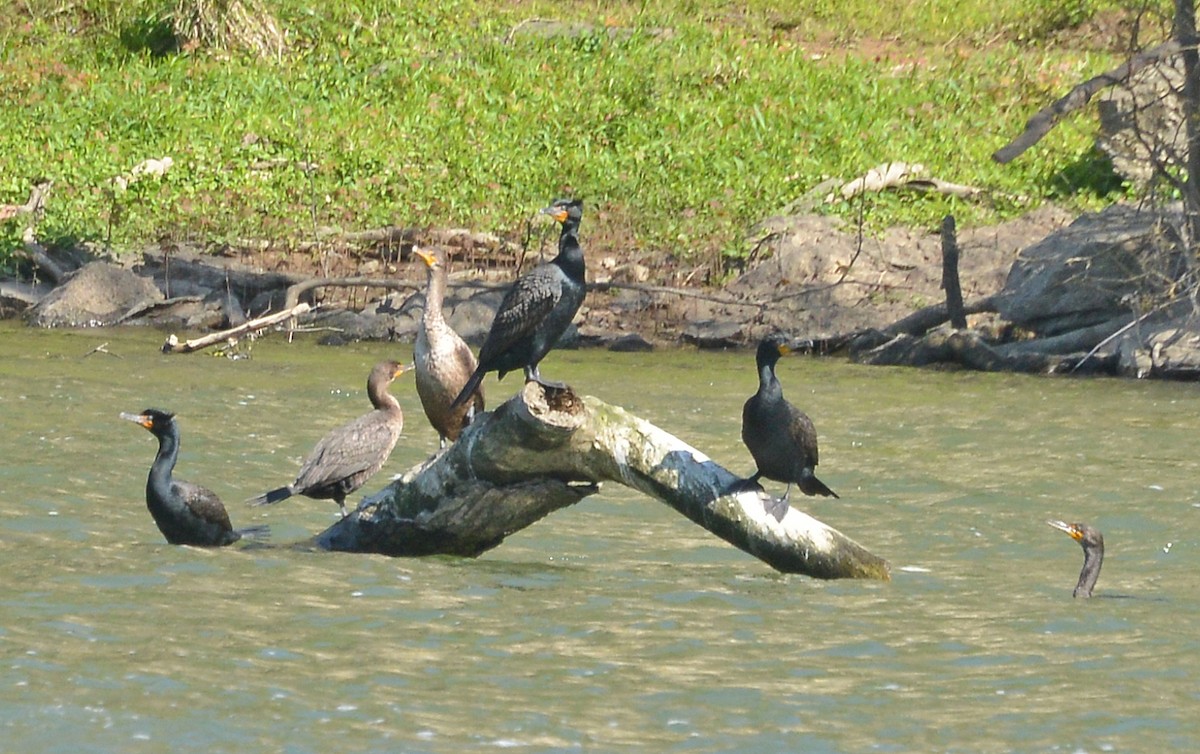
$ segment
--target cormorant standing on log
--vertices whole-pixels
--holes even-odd
[[[414,247],[413,252],[427,265],[427,283],[424,312],[414,347],[415,383],[425,414],[439,435],[441,449],[456,440],[471,418],[484,411],[484,396],[480,385],[465,404],[452,408],[451,403],[467,382],[478,365],[476,358],[464,341],[443,318],[443,302],[447,283],[448,259],[444,249],[426,250]]]
[[[345,498],[360,487],[383,466],[395,445],[403,427],[403,414],[399,403],[387,390],[394,379],[411,368],[390,360],[376,364],[368,378],[367,391],[374,410],[326,434],[317,444],[305,460],[295,480],[289,485],[269,491],[248,500],[251,505],[274,504],[298,493],[314,499],[333,499],[339,506],[342,516],[346,517]]]
[[[1104,556],[1104,546],[1103,537],[1100,531],[1086,524],[1078,523],[1069,523],[1055,520],[1045,522],[1050,526],[1066,533],[1080,544],[1084,552],[1084,563],[1076,586],[1073,592],[1073,597],[1091,597],[1099,576]]]
[[[577,234],[582,215],[582,201],[561,199],[540,211],[550,215],[562,225],[557,256],[549,262],[538,266],[517,280],[502,300],[479,356],[479,363],[471,377],[453,402],[452,407],[463,405],[478,386],[487,372],[497,371],[500,380],[509,372],[520,368],[524,369],[526,381],[533,380],[550,387],[561,387],[561,384],[542,381],[537,365],[553,347],[570,324],[585,298],[585,261]]]
[[[766,511],[781,521],[787,512],[791,485],[795,482],[806,495],[838,496],[814,475],[814,468],[818,463],[818,447],[816,431],[810,418],[785,399],[775,372],[775,366],[781,356],[790,352],[790,347],[783,336],[776,334],[761,340],[755,356],[760,382],[758,390],[743,406],[742,439],[757,464],[756,474],[738,484],[734,489],[761,488],[757,480],[762,477],[789,484],[784,496],[766,505]]]
[[[262,525],[233,530],[227,511],[217,495],[206,488],[189,482],[173,479],[172,474],[177,461],[180,443],[180,430],[172,413],[150,407],[138,414],[122,412],[120,418],[139,424],[157,438],[159,446],[157,454],[149,473],[146,488],[146,504],[157,526],[170,544],[212,547],[228,545],[242,538],[263,539],[269,535],[269,527]]]

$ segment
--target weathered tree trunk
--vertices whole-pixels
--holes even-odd
[[[1200,54],[1197,49],[1200,38],[1197,34],[1194,0],[1175,0],[1175,36],[1181,50],[1185,73],[1181,97],[1187,145],[1187,152],[1184,161],[1186,168],[1187,178],[1182,185],[1188,235],[1186,242],[1194,248],[1200,241],[1200,79]]]
[[[371,552],[403,556],[441,553],[474,556],[500,544],[506,536],[531,524],[546,515],[598,491],[600,482],[617,482],[657,498],[701,526],[780,571],[826,578],[889,578],[888,563],[826,525],[793,508],[780,523],[764,511],[764,492],[723,493],[739,478],[672,435],[622,409],[569,391],[548,390],[533,382],[495,411],[479,416],[450,449],[420,465],[359,506],[357,510],[312,540],[317,547],[338,551]]]

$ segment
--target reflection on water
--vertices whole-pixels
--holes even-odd
[[[154,439],[116,414],[153,406],[178,411],[184,436],[177,476],[206,484],[224,498],[236,526],[270,522],[276,543],[300,540],[334,521],[335,506],[299,497],[267,509],[246,509],[240,500],[293,476],[303,455],[328,428],[367,410],[364,379],[376,359],[408,355],[408,347],[373,344],[334,350],[268,340],[257,344],[249,361],[157,354],[160,332],[46,333],[0,328],[0,409],[4,430],[0,484],[1,724],[9,751],[454,751],[507,748],[531,751],[1084,751],[1189,750],[1200,744],[1196,621],[1200,402],[1195,385],[1035,378],[855,367],[834,361],[784,360],[778,369],[788,397],[811,413],[822,439],[821,477],[844,498],[794,501],[893,562],[893,583],[827,582],[777,574],[651,500],[614,486],[521,532],[479,560],[411,560],[273,549],[210,551],[166,546],[143,506],[144,477],[154,454]],[[555,353],[545,363],[546,374],[647,417],[741,474],[753,468],[739,437],[741,404],[754,388],[753,355],[680,352],[652,354]],[[1089,521],[1104,530],[1108,557],[1096,592],[1132,595],[1135,599],[1070,599],[1083,555],[1077,545],[1044,525],[1045,518]],[[395,388],[410,423],[386,470],[362,491],[369,493],[437,448],[404,377]],[[487,383],[491,403],[518,389],[511,378]],[[82,356],[105,339],[114,355]]]

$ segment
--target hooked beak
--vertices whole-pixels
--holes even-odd
[[[412,251],[416,255],[431,269],[436,267],[436,258],[429,252],[414,245]]]
[[[1083,534],[1078,526],[1058,520],[1047,520],[1046,523],[1053,528],[1057,529],[1067,534],[1077,541],[1082,539]]]
[[[138,424],[144,428],[149,429],[153,426],[153,421],[149,416],[142,414],[134,414],[126,412],[121,412],[119,415],[121,419],[131,421]]]
[[[549,215],[559,223],[565,223],[568,217],[568,212],[565,208],[556,206],[551,206],[541,209],[540,213]]]

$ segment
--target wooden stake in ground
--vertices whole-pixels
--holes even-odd
[[[762,491],[723,494],[738,478],[696,449],[639,417],[592,397],[579,397],[569,390],[557,391],[530,381],[519,394],[495,410],[478,417],[448,450],[411,470],[312,541],[315,546],[330,550],[409,556],[436,554],[475,556],[499,545],[507,536],[598,491],[602,482],[627,485],[667,504],[693,522],[780,571],[824,578],[890,578],[887,562],[825,524],[792,507],[781,522],[765,513]],[[669,554],[670,542],[663,542],[664,554]]]
[[[942,286],[946,296],[946,308],[952,328],[965,329],[967,325],[958,269],[960,253],[956,238],[956,229],[953,215],[947,215],[943,221],[941,233],[943,262]]]

